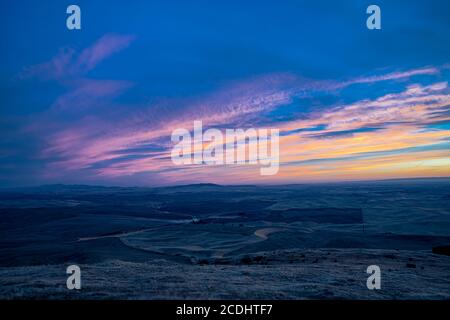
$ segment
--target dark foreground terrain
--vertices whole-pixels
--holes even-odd
[[[422,179],[358,183],[275,186],[270,187],[199,185],[159,188],[117,188],[55,185],[32,188],[4,189],[0,192],[0,298],[89,299],[117,298],[122,299],[352,299],[450,299],[450,256],[432,253],[433,247],[450,245],[450,179]],[[72,292],[66,288],[66,266],[78,264],[82,271],[82,290]],[[382,289],[375,291],[367,290],[368,265],[379,265],[382,273]]]

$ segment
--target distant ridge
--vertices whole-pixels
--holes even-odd
[[[176,185],[172,186],[158,187],[159,188],[176,188],[193,187],[225,187],[227,186],[211,183],[197,183],[199,184],[194,184]]]
[[[227,186],[217,184],[209,183],[200,183],[198,184],[175,185],[173,186],[109,186],[95,185],[73,184],[52,184],[32,186],[16,187],[8,187],[0,188],[0,191],[18,191],[41,192],[54,192],[75,191],[90,190],[88,191],[99,190],[128,190],[132,189],[137,190],[139,189],[144,190],[160,190],[165,189],[169,190],[178,189],[209,188],[223,188]]]
[[[368,180],[333,181],[327,182],[319,181],[278,184],[238,184],[224,185],[212,183],[200,183],[160,186],[110,186],[100,185],[78,184],[53,184],[13,187],[0,187],[0,191],[22,191],[26,190],[33,191],[51,191],[72,190],[117,189],[150,189],[154,190],[169,189],[198,188],[208,188],[247,187],[277,187],[317,185],[332,185],[347,184],[398,183],[430,182],[430,183],[438,181],[450,183],[450,177],[421,177],[417,178],[394,178],[390,179]]]

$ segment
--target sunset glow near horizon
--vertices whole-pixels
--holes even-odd
[[[39,8],[27,9],[26,0],[1,4],[2,48],[0,67],[1,103],[0,186],[58,183],[79,183],[113,185],[157,185],[199,183],[238,184],[272,184],[426,177],[450,177],[450,22],[446,16],[450,8],[444,1],[432,4],[409,0],[404,7],[379,0],[383,13],[383,30],[371,31],[365,29],[365,5],[352,0],[338,6],[332,12],[321,9],[333,5],[326,1],[302,7],[290,1],[280,5],[253,2],[195,3],[177,2],[177,5],[136,2],[124,7],[114,1],[106,10],[100,2],[78,1],[83,13],[83,30],[71,31],[64,28],[65,6],[46,0]],[[175,166],[169,157],[172,149],[171,134],[177,127],[192,130],[195,120],[202,120],[204,128],[275,128],[280,130],[280,162],[278,174],[264,177],[259,174],[260,166],[236,165],[211,166],[197,165]]]

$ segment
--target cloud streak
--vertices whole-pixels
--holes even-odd
[[[53,57],[50,61],[25,68],[18,76],[19,79],[23,79],[37,78],[43,80],[62,80],[81,77],[93,69],[104,60],[116,53],[128,47],[133,41],[135,37],[131,35],[106,34],[95,42],[94,44],[78,53],[72,48],[66,47],[59,50],[58,54]]]

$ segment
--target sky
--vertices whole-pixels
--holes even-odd
[[[59,1],[5,0],[0,2],[0,187],[62,183],[137,186],[151,186],[196,183],[241,184],[274,184],[450,176],[450,1],[363,1],[233,1]],[[202,120],[204,128],[276,128],[280,130],[280,166],[277,175],[261,176],[259,165],[175,165],[169,157],[174,146],[170,136],[177,127],[193,130],[194,120]],[[381,9],[381,30],[369,30],[366,26],[366,7],[376,3]],[[81,30],[68,30],[66,9],[71,3],[81,7]]]

